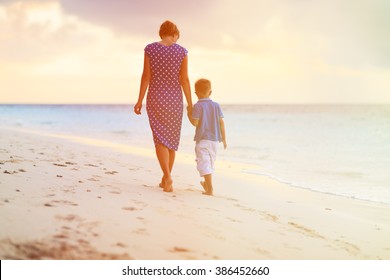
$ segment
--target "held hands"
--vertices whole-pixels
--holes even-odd
[[[187,106],[187,116],[191,117],[192,115],[192,106]]]
[[[135,106],[134,107],[134,113],[138,115],[141,115],[142,103],[137,102]]]
[[[192,118],[192,106],[190,107],[191,106],[187,106],[187,116],[190,122],[191,122]]]
[[[187,115],[189,120],[192,125],[196,127],[198,125],[198,121],[197,119],[193,119],[192,116],[192,107],[188,106],[187,109]]]

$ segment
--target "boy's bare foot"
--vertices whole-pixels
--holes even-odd
[[[206,195],[213,196],[213,192],[202,192],[203,195]]]
[[[212,188],[209,187],[206,183],[207,182],[201,181],[200,184],[201,184],[205,191],[201,193],[205,195],[209,195],[211,196],[213,195],[213,191]]]
[[[205,182],[203,181],[200,182],[200,183],[202,186],[205,192],[207,192],[207,187]]]

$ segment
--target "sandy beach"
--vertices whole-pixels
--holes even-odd
[[[312,259],[326,260],[331,259],[390,259],[390,205],[345,198],[292,187],[266,177],[244,173],[246,166],[240,164],[218,161],[214,178],[215,193],[213,197],[203,195],[195,165],[193,155],[178,153],[175,167],[173,171],[174,193],[165,193],[157,186],[162,176],[153,151],[135,147],[73,136],[37,133],[33,131],[1,128],[0,137],[0,259],[155,259],[162,260],[181,259],[222,260],[271,259],[282,260],[297,259],[301,260]]]

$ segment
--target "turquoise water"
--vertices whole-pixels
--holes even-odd
[[[228,161],[250,163],[255,167],[241,172],[268,176],[293,186],[342,196],[390,204],[390,105],[221,105],[224,112],[228,143],[228,150],[219,153],[219,158]],[[0,127],[14,127],[34,129],[48,132],[69,134],[89,137],[153,149],[153,143],[145,110],[141,116],[133,114],[132,105],[0,105]],[[179,152],[193,153],[193,127],[184,119],[182,133],[182,138]],[[4,131],[0,130],[0,136]]]

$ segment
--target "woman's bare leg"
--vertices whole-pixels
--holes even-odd
[[[164,191],[168,191],[168,192],[172,191],[172,185],[171,170],[173,166],[174,158],[173,159],[173,163],[170,158],[171,153],[169,149],[163,145],[159,144],[157,145],[156,146],[156,153],[163,175],[162,185],[160,184],[164,189]]]
[[[169,157],[169,172],[171,175],[175,159],[175,154],[176,152],[174,150],[168,149]],[[163,175],[163,177],[161,179],[161,184],[160,182],[159,187],[164,188],[164,181],[165,175]]]
[[[174,150],[168,149],[169,155],[169,169],[171,174],[172,172],[172,171],[175,159],[175,154],[176,152]]]

